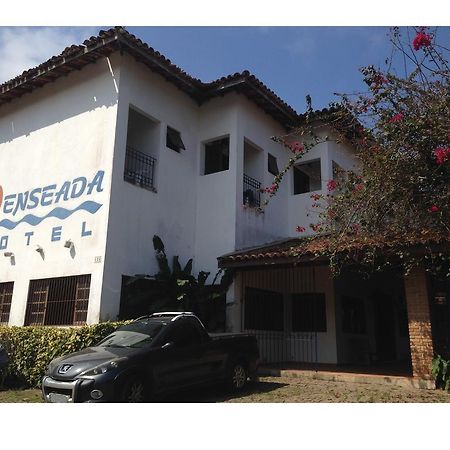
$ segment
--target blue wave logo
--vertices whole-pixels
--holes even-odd
[[[74,209],[70,210],[60,207],[58,207],[49,212],[46,216],[38,217],[32,214],[25,215],[21,220],[15,222],[8,219],[3,219],[0,223],[0,227],[7,228],[5,229],[11,230],[18,226],[21,223],[26,223],[32,226],[36,226],[46,219],[51,217],[55,217],[59,219],[64,220],[69,217],[77,211],[82,210],[89,212],[91,214],[95,214],[99,209],[103,205],[93,201],[86,201]]]

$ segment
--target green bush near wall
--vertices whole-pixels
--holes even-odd
[[[4,375],[7,381],[15,385],[34,387],[38,387],[49,363],[54,358],[80,350],[86,347],[93,345],[105,337],[125,322],[106,322],[100,324],[66,328],[54,327],[15,327],[0,326],[0,340],[7,350],[10,360]]]

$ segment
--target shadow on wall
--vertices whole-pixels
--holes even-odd
[[[10,103],[0,106],[0,145],[9,142],[22,136],[28,136],[33,132],[87,112],[91,112],[100,108],[108,108],[118,103],[118,80],[110,67],[107,57],[93,64],[86,66],[82,70],[71,73],[65,77],[60,78],[34,91],[14,100]]]

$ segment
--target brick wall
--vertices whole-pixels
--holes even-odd
[[[405,290],[408,314],[410,344],[413,372],[414,377],[427,379],[431,377],[431,363],[433,356],[433,348],[428,293],[426,273],[424,269],[420,268],[415,268],[404,278],[405,284]]]

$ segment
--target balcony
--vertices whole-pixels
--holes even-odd
[[[139,151],[127,145],[124,174],[124,180],[128,182],[149,190],[156,192],[154,184],[154,179],[156,160],[155,158]]]
[[[259,207],[261,202],[261,183],[257,180],[245,174],[244,173],[243,180],[243,205],[250,207]]]

